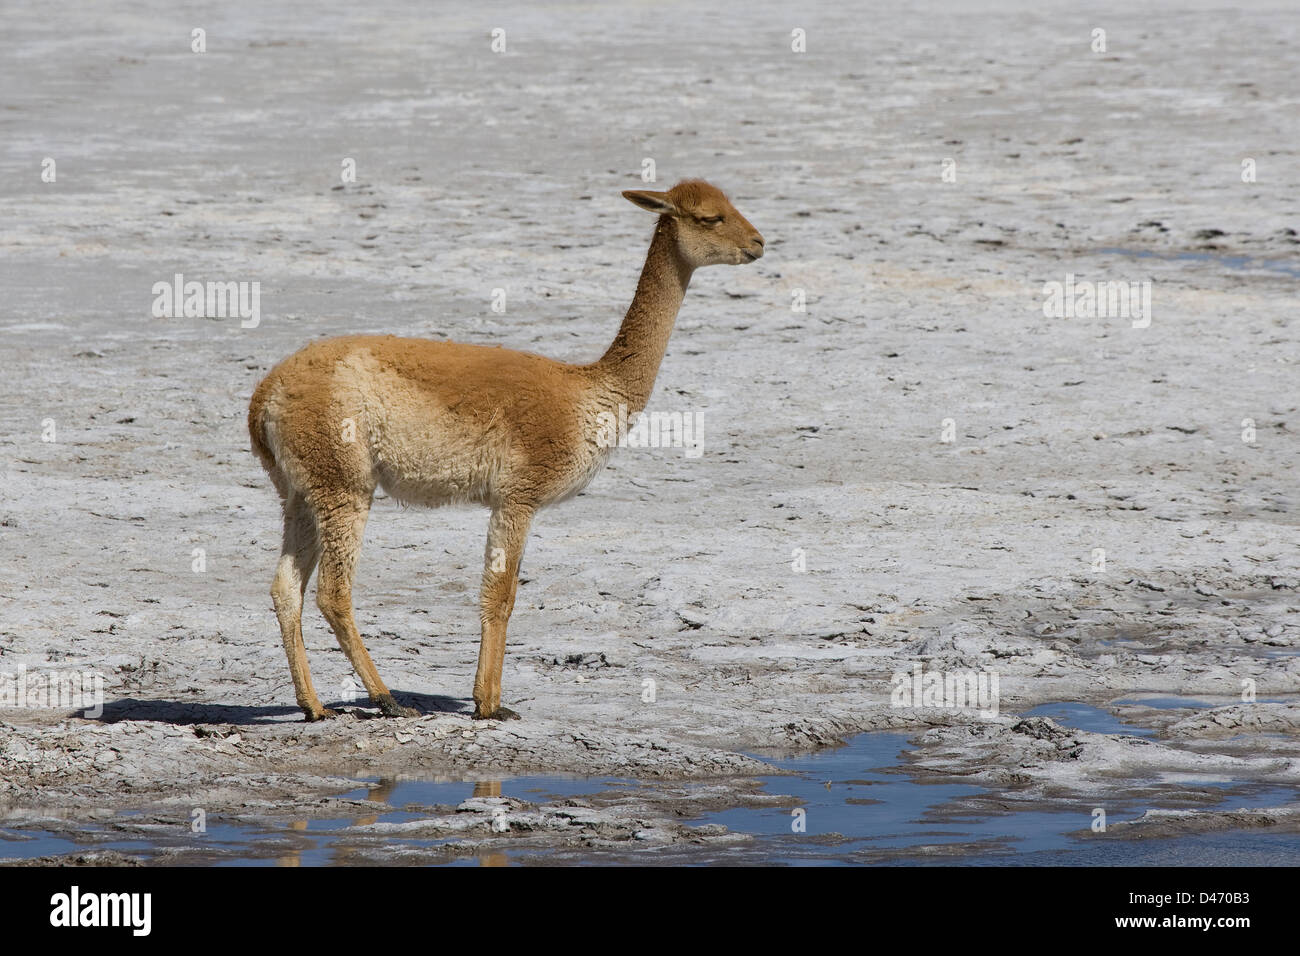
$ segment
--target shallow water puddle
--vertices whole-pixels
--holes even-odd
[[[1182,709],[1205,710],[1242,703],[1239,699],[1231,698],[1209,699],[1170,695],[1140,698],[1126,698],[1114,701],[1114,706],[1121,707],[1139,706],[1159,710],[1177,710]],[[1294,697],[1274,697],[1259,697],[1256,703],[1270,703],[1283,704],[1295,701]]]
[[[1232,270],[1276,272],[1300,279],[1300,264],[1279,260],[1269,260],[1243,255],[1224,255],[1206,252],[1160,253],[1152,251],[1119,247],[1107,247],[1096,250],[1100,254],[1107,254],[1138,258],[1154,258],[1163,261],[1189,261],[1224,266]]]
[[[1050,718],[1063,727],[1104,734],[1144,736],[1154,736],[1152,730],[1122,723],[1120,720],[1105,711],[1093,706],[1075,702],[1054,702],[1038,706],[1025,712],[1022,716],[1029,717],[1040,716]]]
[[[1115,706],[1138,706],[1161,710],[1186,709],[1208,709],[1217,705],[1195,698],[1168,695],[1167,696],[1140,698],[1128,698],[1115,701]]]
[[[866,732],[835,749],[769,762],[791,774],[759,778],[766,792],[788,798],[774,806],[728,809],[693,817],[690,826],[717,824],[755,837],[751,843],[728,846],[673,844],[666,861],[685,863],[737,862],[800,865],[864,862],[971,865],[1049,863],[1071,865],[1236,862],[1300,863],[1300,840],[1291,834],[1219,832],[1155,839],[1090,839],[1091,806],[985,812],[969,799],[994,795],[986,788],[965,783],[921,783],[907,772],[908,734]],[[653,793],[658,784],[606,777],[529,776],[492,781],[373,780],[338,799],[367,802],[346,816],[260,824],[212,822],[200,837],[175,824],[131,822],[160,819],[135,812],[117,818],[125,829],[94,825],[61,832],[0,826],[0,861],[110,849],[154,862],[243,866],[298,866],[420,862],[447,865],[503,865],[545,861],[558,850],[566,863],[593,859],[633,862],[657,851],[628,844],[626,850],[585,851],[581,847],[513,846],[509,835],[488,850],[456,849],[460,839],[484,840],[483,828],[435,838],[369,830],[377,824],[416,823],[475,798],[510,797],[540,805],[614,791]],[[1231,779],[1166,774],[1158,779],[1172,794],[1188,788],[1223,792],[1212,805],[1221,810],[1288,805],[1297,801],[1295,788],[1247,787]],[[1105,733],[1147,733],[1088,705],[1060,702],[1033,709],[1024,716],[1045,715],[1064,725]],[[1149,807],[1120,793],[1107,801],[1109,824],[1138,817]]]
[[[361,859],[354,844],[360,828],[379,823],[403,823],[428,818],[432,807],[454,808],[473,797],[512,797],[535,804],[586,796],[616,788],[636,786],[633,782],[611,778],[584,778],[555,775],[514,777],[498,781],[360,780],[367,785],[339,795],[337,799],[374,802],[374,811],[343,817],[292,820],[283,824],[209,823],[202,835],[191,834],[181,825],[156,825],[149,828],[151,839],[92,824],[77,827],[78,840],[47,830],[0,827],[0,861],[108,850],[144,856],[154,863],[167,863],[169,855],[184,863],[208,863],[218,866],[293,866],[374,864],[374,854]],[[404,838],[385,834],[378,842],[387,846],[430,850],[455,844],[456,839]],[[517,853],[503,850],[484,857],[446,858],[445,865],[503,864]],[[126,824],[142,813],[135,811],[120,815]],[[529,847],[529,855],[545,855],[546,848]]]
[[[1300,861],[1300,839],[1293,834],[1217,832],[1151,840],[1090,840],[1091,805],[1081,801],[1077,810],[1022,810],[990,814],[943,805],[962,798],[991,793],[981,786],[942,783],[921,784],[907,778],[900,765],[909,748],[902,734],[864,734],[838,749],[774,762],[799,776],[763,778],[767,789],[798,798],[785,808],[737,809],[711,814],[693,822],[722,824],[733,830],[756,834],[767,846],[762,862],[798,865],[841,862],[887,862],[955,865],[1140,865],[1224,862],[1225,853],[1240,863]],[[1233,788],[1213,805],[1220,811],[1293,804],[1300,796],[1294,787],[1242,787],[1242,781],[1188,776],[1167,781],[1173,786]],[[1067,723],[1060,716],[1071,717],[1107,733],[1150,733],[1122,724],[1096,708],[1072,704],[1052,704],[1030,711]],[[1149,808],[1117,795],[1109,801],[1108,824],[1137,819]]]
[[[798,776],[763,778],[769,790],[798,798],[799,806],[781,809],[735,809],[712,814],[697,822],[724,824],[730,829],[763,835],[771,845],[770,863],[802,864],[862,858],[894,858],[908,862],[921,862],[916,851],[925,846],[935,862],[966,863],[965,853],[942,853],[945,844],[955,851],[963,844],[984,843],[988,852],[1016,854],[1067,848],[1073,841],[1065,834],[1089,827],[1088,809],[1070,812],[1025,810],[1003,815],[978,815],[942,806],[961,798],[988,793],[982,786],[944,783],[920,784],[908,778],[899,767],[908,749],[904,734],[863,734],[841,748],[774,762],[783,769],[797,772]],[[1133,819],[1140,812],[1110,819]]]

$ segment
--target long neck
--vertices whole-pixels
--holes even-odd
[[[677,252],[674,221],[669,216],[660,216],[637,287],[634,298],[612,344],[597,364],[607,375],[620,401],[626,402],[630,414],[639,413],[647,404],[679,310],[693,271]]]

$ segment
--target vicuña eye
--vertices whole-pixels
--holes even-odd
[[[724,217],[720,215],[718,216],[700,218],[701,223],[710,225],[719,223],[724,221]]]

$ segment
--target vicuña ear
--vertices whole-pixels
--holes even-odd
[[[662,215],[680,215],[680,210],[667,197],[667,193],[662,192],[635,190],[622,191],[624,197],[636,205],[648,211]]]

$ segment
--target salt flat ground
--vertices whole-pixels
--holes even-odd
[[[835,3],[473,4],[454,10],[395,2],[231,3],[58,4],[7,22],[0,40],[0,356],[0,670],[98,672],[107,684],[101,719],[41,708],[0,709],[0,795],[9,821],[84,821],[88,808],[161,807],[159,819],[288,811],[356,776],[470,776],[551,771],[663,778],[743,778],[763,769],[747,752],[812,747],[880,727],[915,732],[914,773],[982,782],[1010,806],[1072,800],[1082,815],[1134,792],[1199,794],[1210,781],[1292,787],[1300,779],[1296,401],[1300,11],[1285,3],[1210,4],[920,3],[901,10]],[[408,511],[381,497],[370,518],[357,586],[357,620],[383,677],[425,719],[300,722],[267,590],[279,547],[279,505],[249,449],[244,417],[252,387],[279,358],[321,335],[377,331],[497,344],[585,362],[604,350],[631,296],[653,222],[618,195],[638,186],[648,158],[661,186],[695,175],[721,184],[769,242],[760,263],[697,273],[659,376],[651,409],[700,416],[704,449],[626,448],[584,494],[536,521],[510,635],[504,698],[523,718],[503,725],[469,720],[485,511]],[[891,705],[891,675],[920,663],[928,671],[998,675],[998,715]],[[154,282],[185,279],[260,282],[260,320],[154,317]],[[1150,324],[1126,316],[1046,317],[1044,284],[1150,281]],[[1153,733],[1143,741],[1018,716],[1057,700],[1094,703]],[[352,672],[313,606],[304,618],[311,665],[327,703],[345,699]],[[598,832],[579,822],[566,831],[592,841],[651,831],[648,844],[692,838],[644,804]],[[1283,801],[1250,823],[1294,828],[1298,801]],[[1217,828],[1243,822],[1191,808],[1178,825]],[[1169,708],[1120,703],[1174,695],[1196,700]]]

